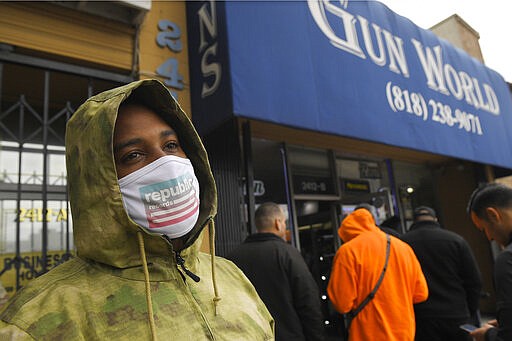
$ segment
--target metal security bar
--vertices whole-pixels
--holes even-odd
[[[71,65],[27,56],[13,60],[13,54],[2,52],[0,56],[0,167],[0,230],[0,278],[9,293],[15,292],[25,284],[27,280],[39,276],[70,257],[73,252],[72,236],[67,189],[67,180],[64,167],[64,146],[65,124],[78,106],[90,96],[107,88],[111,88],[132,80],[131,77]],[[49,248],[53,243],[61,246],[60,254],[55,255],[56,251]],[[49,229],[49,223],[62,229],[58,233]],[[70,96],[71,98],[60,97],[60,93]]]

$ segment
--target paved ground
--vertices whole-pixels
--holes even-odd
[[[490,320],[492,320],[496,318],[495,315],[489,314],[482,314],[481,317],[481,323],[483,324]],[[341,336],[337,336],[327,335],[325,341],[343,341],[343,337]]]

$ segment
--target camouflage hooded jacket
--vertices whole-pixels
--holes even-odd
[[[87,100],[68,122],[66,136],[66,154],[74,234],[77,256],[33,281],[14,296],[0,316],[0,340],[262,340],[273,340],[273,320],[251,284],[239,269],[229,261],[199,251],[203,230],[208,226],[210,230],[210,243],[213,243],[213,220],[217,206],[216,188],[205,150],[191,122],[163,85],[156,80],[143,80],[104,92]],[[173,248],[160,237],[147,234],[129,218],[124,208],[116,174],[112,145],[114,128],[119,106],[129,96],[137,96],[144,104],[157,113],[177,132],[183,148],[194,168],[200,187],[200,211],[198,221],[186,238],[185,247],[181,254],[188,269],[201,278],[197,283],[186,276],[178,266]]]

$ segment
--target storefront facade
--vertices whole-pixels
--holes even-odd
[[[0,279],[10,294],[35,277],[73,255],[72,220],[67,199],[64,144],[65,122],[85,99],[101,91],[141,78],[159,78],[168,86],[203,135],[219,190],[219,213],[217,219],[217,253],[224,256],[254,230],[253,216],[256,205],[266,201],[278,202],[289,214],[289,241],[301,251],[324,294],[333,255],[341,243],[336,232],[342,217],[362,201],[377,206],[380,221],[396,216],[401,233],[411,224],[411,208],[422,203],[437,208],[444,225],[467,238],[477,256],[483,277],[489,279],[483,290],[491,292],[492,250],[485,238],[472,228],[464,209],[468,196],[477,184],[497,178],[493,166],[506,176],[512,167],[512,157],[499,146],[509,142],[503,129],[510,121],[510,91],[499,76],[452,46],[374,2],[362,2],[366,7],[320,2],[253,3],[249,2],[142,2],[122,1],[114,3],[0,3]],[[334,313],[325,298],[325,320],[335,325]],[[492,298],[483,304],[492,307]]]
[[[462,235],[469,241],[478,259],[484,281],[484,290],[492,293],[492,249],[488,242],[472,226],[464,210],[468,197],[478,183],[494,180],[493,165],[506,170],[512,168],[512,154],[497,146],[511,144],[505,128],[512,118],[512,106],[509,88],[501,76],[453,45],[394,13],[378,2],[296,2],[264,3],[207,1],[187,4],[193,120],[205,138],[219,188],[219,235],[227,238],[218,245],[220,254],[226,254],[247,235],[255,231],[253,220],[255,207],[265,201],[275,201],[288,212],[290,236],[289,241],[301,251],[323,293],[326,324],[336,324],[336,316],[325,295],[332,257],[341,243],[336,231],[344,215],[361,202],[372,203],[377,209],[380,222],[393,217],[399,222],[397,229],[403,234],[411,224],[413,206],[429,205],[437,210],[445,227]],[[492,297],[482,304],[483,310],[493,311]]]

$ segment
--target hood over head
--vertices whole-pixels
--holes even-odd
[[[338,230],[338,234],[341,239],[345,243],[353,239],[361,234],[361,233],[371,231],[379,231],[379,229],[376,225],[374,219],[372,215],[366,208],[361,208],[357,209],[348,215],[342,222]]]
[[[205,225],[215,216],[217,208],[217,194],[206,151],[197,133],[190,120],[163,84],[156,80],[142,80],[103,92],[88,99],[74,114],[68,122],[66,132],[66,156],[69,193],[73,222],[74,238],[78,256],[120,268],[136,266],[141,264],[136,233],[144,230],[133,221],[125,210],[118,182],[113,152],[113,134],[119,107],[128,97],[134,96],[142,103],[164,119],[176,131],[182,147],[193,166],[200,188],[200,206],[199,217],[194,227],[184,238],[185,248],[191,246],[198,238]],[[163,238],[144,233],[144,243],[148,254],[169,255],[169,246]]]

